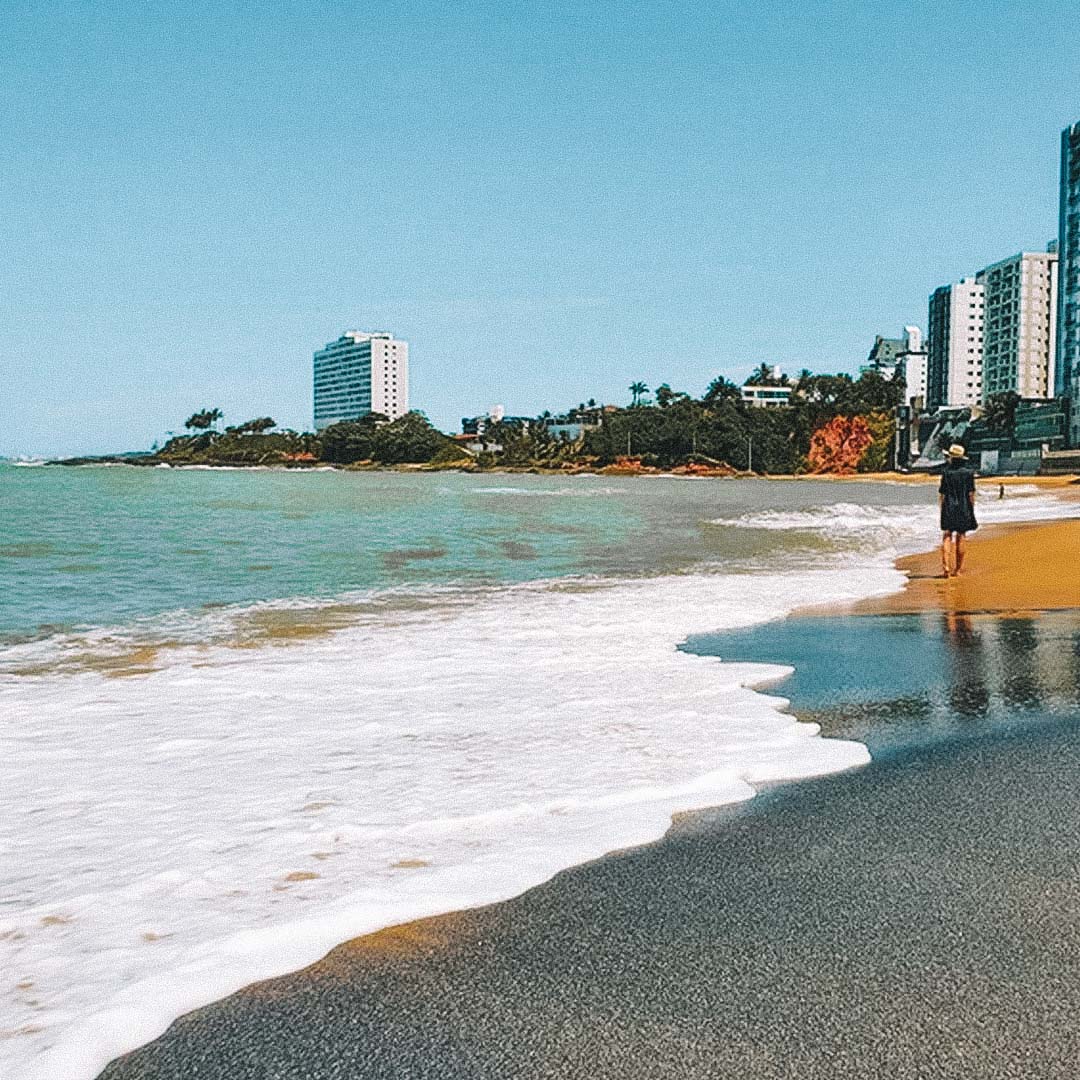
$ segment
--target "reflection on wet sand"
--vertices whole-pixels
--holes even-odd
[[[965,737],[1031,722],[1042,716],[1069,716],[1080,710],[1080,612],[1062,611],[1027,616],[930,612],[919,615],[813,617],[746,631],[711,636],[688,644],[688,650],[733,660],[759,660],[793,665],[796,673],[778,688],[801,719],[818,722],[824,734],[864,741],[874,754],[895,746]]]
[[[945,678],[938,693],[929,685],[925,697],[928,708],[922,711],[922,720],[931,718],[938,735],[970,735],[986,725],[1007,727],[1024,722],[1025,715],[1066,714],[1080,706],[1080,616],[1073,614],[1029,616],[964,615],[944,612],[940,617],[938,635],[945,664]],[[920,717],[907,708],[896,711],[908,724],[920,722]]]
[[[941,638],[946,648],[946,658],[949,666],[948,699],[952,708],[959,717],[970,720],[985,716],[990,704],[990,692],[987,684],[982,631],[974,627],[972,617],[951,612],[943,614]]]

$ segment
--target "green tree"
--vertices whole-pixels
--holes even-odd
[[[871,412],[864,417],[873,441],[864,453],[857,466],[858,472],[881,472],[894,466],[896,429],[894,417],[891,412]]]
[[[425,463],[429,461],[452,440],[434,428],[422,412],[412,411],[391,422],[375,427],[371,456],[375,461],[384,464]]]
[[[703,403],[708,406],[712,406],[723,400],[738,402],[742,399],[740,387],[723,376],[719,374],[709,385],[702,399]]]
[[[640,404],[641,399],[648,391],[647,385],[641,381],[635,381],[629,387],[632,397],[631,407],[636,407]]]
[[[746,385],[763,386],[767,386],[780,385],[781,381],[775,374],[773,366],[763,362],[754,371],[746,380]]]
[[[213,427],[224,415],[220,408],[201,410],[191,415],[185,422],[184,427],[193,431],[205,431]]]
[[[375,435],[379,425],[387,423],[389,419],[380,413],[370,413],[354,421],[343,421],[326,427],[321,433],[322,460],[336,464],[351,464],[358,461],[374,459]]]
[[[892,409],[904,403],[906,388],[903,378],[888,379],[878,371],[869,370],[862,373],[853,385],[854,400],[853,404],[857,412],[861,414]]]
[[[240,434],[260,434],[269,431],[277,426],[276,421],[270,417],[261,417],[244,422],[233,429]]]

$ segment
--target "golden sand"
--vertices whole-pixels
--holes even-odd
[[[338,946],[312,965],[290,976],[271,979],[248,986],[241,992],[244,996],[264,1000],[273,1000],[287,997],[294,992],[296,980],[301,979],[308,984],[348,982],[354,975],[354,965],[357,959],[392,959],[399,956],[428,955],[462,945],[474,939],[481,932],[469,912],[454,912],[397,925],[349,940]]]
[[[860,614],[913,613],[931,611],[962,613],[993,613],[1080,608],[1080,518],[1061,521],[994,526],[979,530],[967,542],[963,570],[957,578],[943,578],[938,549],[902,559],[896,564],[910,576],[906,587],[901,593],[860,602],[848,610]]]

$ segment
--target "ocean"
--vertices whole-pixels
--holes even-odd
[[[410,919],[509,898],[575,864],[662,836],[674,812],[749,799],[758,785],[843,770],[870,760],[863,742],[823,738],[768,690],[792,669],[747,658],[734,664],[679,648],[694,636],[767,624],[802,606],[890,592],[903,584],[893,559],[936,542],[935,488],[905,484],[437,474],[0,466],[0,853],[1,1077],[91,1079],[111,1058],[158,1035],[174,1017],[251,982],[309,964],[342,939]],[[982,522],[1068,516],[1069,506],[1032,488],[1012,488],[1008,499],[979,502]]]

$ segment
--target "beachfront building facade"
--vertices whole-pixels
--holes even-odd
[[[896,374],[903,378],[906,386],[905,395],[908,403],[919,403],[925,407],[927,388],[927,355],[920,328],[914,325],[904,326],[904,349],[898,356]]]
[[[875,371],[888,379],[892,379],[905,352],[907,343],[904,338],[887,338],[881,335],[877,335],[872,346],[865,364],[861,366],[860,372]]]
[[[926,407],[931,410],[943,407],[977,406],[982,400],[985,289],[982,283],[973,278],[962,278],[959,282],[939,287],[929,298],[927,344],[927,386]]]
[[[741,387],[741,399],[744,404],[757,408],[777,408],[789,406],[793,388],[784,374],[779,364],[770,365],[764,362]]]
[[[314,354],[314,424],[316,431],[341,421],[358,419],[373,412],[394,420],[408,412],[408,343],[395,339],[391,333],[347,331],[337,340],[328,344]]]
[[[741,386],[741,400],[746,404],[752,407],[773,408],[785,407],[790,404],[790,398],[793,388],[789,385],[765,385],[748,383]]]
[[[1023,252],[988,266],[978,276],[985,289],[982,401],[997,394],[1014,391],[1023,398],[1045,399],[1053,393],[1057,312],[1058,254],[1054,251],[1041,252]]]
[[[1080,335],[1080,121],[1065,129],[1061,136],[1058,249],[1059,263],[1059,285],[1056,326],[1056,356],[1054,394],[1059,397],[1070,397],[1073,404],[1069,426],[1069,446],[1080,447]]]

